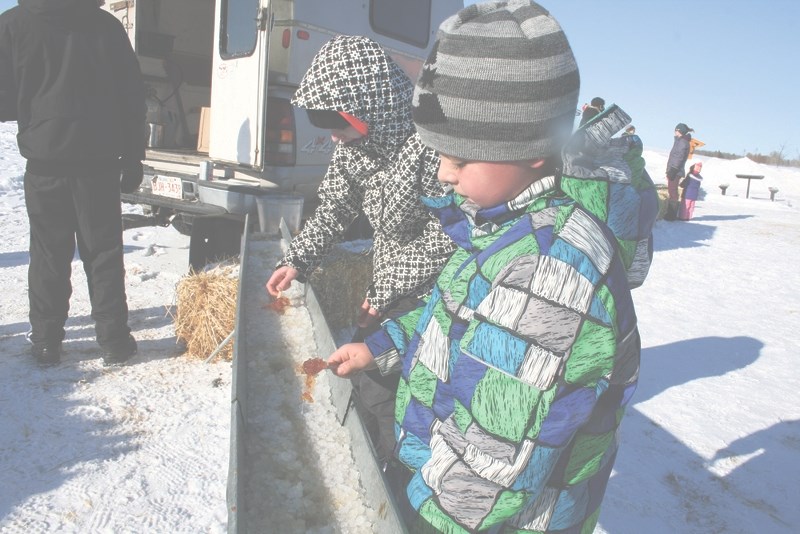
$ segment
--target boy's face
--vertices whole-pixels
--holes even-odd
[[[348,126],[347,128],[341,129],[331,129],[331,137],[334,142],[340,142],[346,144],[360,139],[365,136],[359,132],[352,126]]]
[[[536,169],[541,168],[544,163],[543,159],[528,161],[499,162],[470,161],[442,154],[438,175],[439,182],[451,185],[456,193],[469,199],[483,209],[499,205],[515,198],[539,177]]]

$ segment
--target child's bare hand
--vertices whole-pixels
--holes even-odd
[[[359,327],[364,328],[372,325],[381,318],[381,314],[375,309],[370,306],[368,299],[365,299],[361,306],[357,319],[357,324]]]
[[[374,359],[368,347],[365,343],[350,343],[342,346],[331,354],[327,361],[330,368],[338,377],[350,377],[358,372],[375,367]]]
[[[274,297],[278,297],[282,291],[289,289],[292,281],[297,278],[299,273],[297,269],[289,266],[282,266],[275,270],[267,282],[266,287],[268,293]]]

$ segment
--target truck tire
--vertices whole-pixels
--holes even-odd
[[[224,260],[233,257],[238,257],[240,253],[242,234],[244,230],[244,220],[222,216],[194,217],[191,232],[189,258],[190,267],[196,271],[202,270],[206,265]]]

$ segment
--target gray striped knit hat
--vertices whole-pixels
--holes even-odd
[[[436,42],[418,78],[413,101],[413,118],[419,134],[425,144],[444,154],[468,160],[489,161],[513,161],[542,158],[557,154],[572,132],[580,84],[577,65],[566,36],[558,23],[544,8],[528,0],[511,0],[470,5],[444,21],[440,26]]]

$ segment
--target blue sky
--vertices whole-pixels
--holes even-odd
[[[560,22],[573,48],[581,73],[580,105],[599,95],[609,104],[616,103],[630,114],[646,146],[667,149],[672,146],[674,127],[680,121],[695,129],[693,136],[707,143],[703,149],[743,154],[747,151],[768,154],[785,146],[784,157],[800,159],[800,74],[797,55],[800,51],[800,31],[797,26],[800,4],[796,0],[577,0],[541,0],[541,4]]]
[[[579,64],[582,79],[579,105],[596,96],[603,96],[607,103],[616,103],[630,114],[646,146],[670,149],[675,124],[682,121],[695,129],[694,136],[706,143],[706,149],[742,154],[746,151],[768,154],[784,147],[784,157],[800,158],[800,106],[797,96],[800,91],[800,71],[797,67],[800,50],[800,32],[796,26],[800,16],[800,2],[795,0],[553,0],[542,0],[542,4],[559,20],[571,43]],[[16,4],[16,0],[0,0],[0,12]]]

